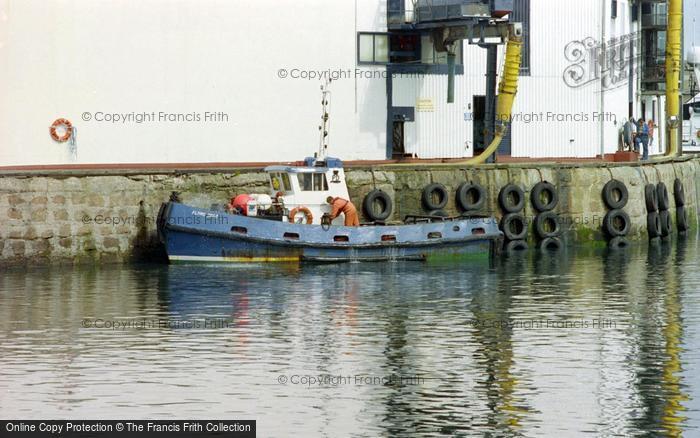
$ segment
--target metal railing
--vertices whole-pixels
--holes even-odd
[[[475,0],[464,0],[460,1],[452,0],[404,0],[404,8],[394,9],[388,8],[388,25],[396,25],[415,24],[420,21],[444,21],[452,19],[458,19],[466,14],[474,13],[474,16],[483,17],[490,17],[490,6],[484,4],[483,2]]]

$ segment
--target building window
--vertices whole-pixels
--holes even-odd
[[[394,64],[415,63],[420,62],[421,46],[421,40],[419,34],[390,34],[390,51],[389,55],[390,63]]]
[[[523,33],[522,37],[523,41],[522,52],[522,60],[520,72],[521,75],[530,75],[530,0],[514,0],[513,12],[511,19],[512,22],[518,22],[522,23],[522,29]]]
[[[611,17],[612,19],[616,19],[618,14],[618,1],[616,0],[612,0],[611,11]]]
[[[358,64],[367,64],[384,65],[388,64],[422,66],[447,65],[447,52],[435,52],[431,36],[412,33],[398,33],[394,34],[380,33],[364,33],[358,33]],[[456,65],[463,65],[462,43],[458,41]]]
[[[386,64],[389,60],[389,35],[380,33],[358,33],[358,63],[363,64]]]

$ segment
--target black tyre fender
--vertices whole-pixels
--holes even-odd
[[[543,212],[537,215],[534,222],[534,228],[538,236],[543,239],[559,236],[560,230],[560,224],[558,219],[558,215],[548,210],[547,212]]]
[[[502,218],[500,225],[506,239],[510,241],[523,240],[527,237],[528,229],[526,219],[521,213],[509,213]]]
[[[525,195],[523,190],[515,184],[510,183],[504,186],[499,193],[499,204],[506,213],[516,213],[522,210],[525,205]]]
[[[436,209],[429,212],[428,213],[429,216],[444,218],[449,217],[448,213],[444,210],[440,209]]]
[[[603,230],[611,237],[616,237],[625,236],[630,232],[631,222],[629,215],[624,211],[620,209],[613,209],[606,214],[603,221]]]
[[[644,191],[645,201],[646,207],[648,212],[656,212],[659,208],[656,187],[654,184],[646,184]]]
[[[672,221],[670,213],[668,210],[663,210],[659,212],[661,228],[661,237],[665,237],[670,235],[672,231]]]
[[[688,221],[689,223],[688,217],[688,213],[683,205],[676,207],[676,220],[677,228],[679,232],[686,232],[689,228]]]
[[[549,237],[551,238],[546,238],[540,241],[539,245],[539,249],[541,252],[552,251],[557,251],[561,250],[563,245],[560,238],[556,237]]]
[[[651,239],[661,236],[661,222],[660,217],[658,212],[654,211],[647,214],[647,227],[648,237]]]
[[[607,246],[611,249],[615,250],[624,249],[630,246],[630,242],[623,236],[617,236],[609,241]]]
[[[674,196],[676,207],[681,207],[685,205],[685,194],[683,185],[680,179],[676,178],[674,181],[673,192],[674,190]]]
[[[510,253],[524,251],[528,250],[529,247],[526,241],[522,240],[515,240],[507,243],[505,247],[505,252]]]
[[[669,195],[666,186],[663,182],[659,182],[656,187],[657,192],[658,206],[659,210],[668,210],[670,204],[669,201]]]
[[[449,197],[448,192],[444,185],[437,183],[433,183],[428,185],[423,189],[422,196],[422,201],[424,206],[427,211],[438,210],[443,208],[447,205]],[[437,193],[439,201],[435,202],[433,199],[433,193]]]
[[[372,221],[382,221],[386,219],[391,215],[393,207],[391,197],[386,192],[376,189],[369,192],[363,201],[363,210],[366,217]],[[376,212],[374,207],[376,202],[382,203],[382,211]]]
[[[558,203],[558,193],[554,185],[546,181],[543,181],[538,183],[532,188],[530,196],[533,207],[539,212],[552,211]],[[549,200],[546,201],[541,198],[545,197]]]
[[[487,193],[484,187],[477,183],[464,182],[457,188],[456,197],[457,203],[460,209],[465,212],[470,211],[476,211],[482,208],[486,201]]]
[[[611,209],[621,209],[625,207],[629,198],[629,194],[626,185],[622,182],[618,180],[612,179],[603,187],[603,192],[602,192],[604,203]]]

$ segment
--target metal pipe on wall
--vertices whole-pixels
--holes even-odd
[[[682,24],[683,14],[683,0],[668,0],[668,7],[667,41],[666,48],[666,105],[667,127],[667,156],[677,156],[679,148],[679,132],[680,122],[679,113],[681,61]]]
[[[606,19],[607,19],[606,12],[606,6],[607,0],[601,0],[601,17],[600,48],[601,52],[599,55],[600,62],[603,63],[602,70],[605,71],[606,67],[605,63],[607,58],[605,53],[607,46],[605,41]],[[600,155],[601,159],[604,159],[605,151],[605,139],[604,118],[603,116],[605,108],[605,101],[603,77],[601,74],[600,85],[600,126],[599,130],[600,136]]]
[[[455,74],[456,54],[452,51],[448,51],[447,56],[448,80],[447,99],[447,103],[454,103],[454,84]]]
[[[485,114],[485,134],[484,136],[485,144],[490,144],[494,137],[496,118],[496,99],[497,77],[497,46],[493,44],[486,45],[487,55],[486,89]],[[495,154],[486,161],[493,162],[496,155]]]

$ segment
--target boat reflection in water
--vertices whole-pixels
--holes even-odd
[[[621,252],[586,249],[550,254],[525,254],[467,264],[410,262],[328,265],[187,265],[54,269],[4,272],[0,282],[0,351],[4,361],[0,373],[0,409],[10,417],[85,415],[136,418],[162,415],[255,418],[264,436],[286,436],[291,429],[304,436],[333,435],[352,429],[363,435],[572,435],[678,435],[698,427],[700,319],[700,275],[695,264],[700,252],[696,239],[669,244],[633,247]],[[123,321],[167,321],[153,326],[109,330],[82,324],[96,319]],[[209,326],[193,327],[193,321],[209,321]]]

